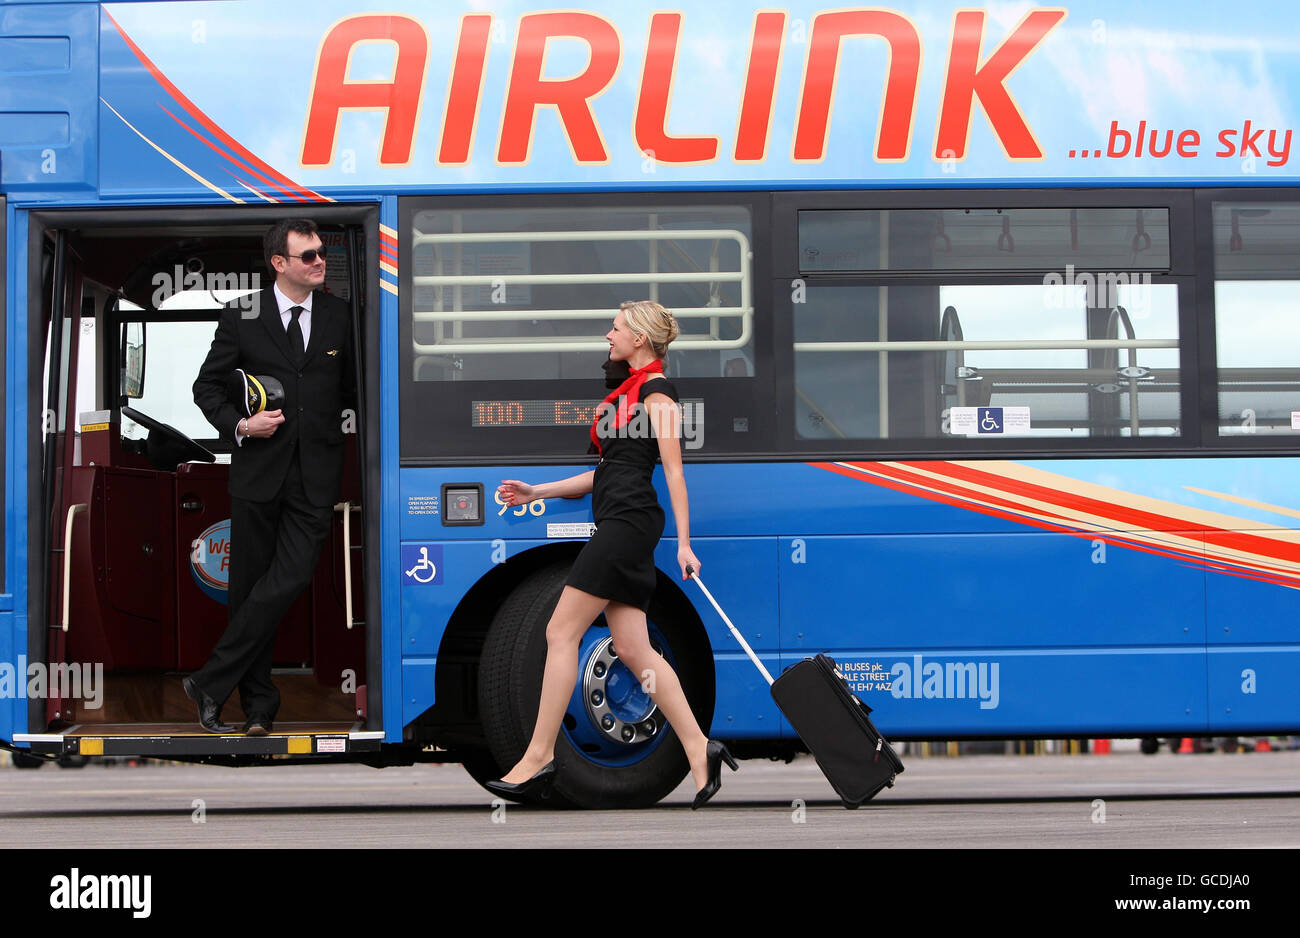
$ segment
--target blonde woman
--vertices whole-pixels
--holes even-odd
[[[606,337],[609,343],[609,373],[626,365],[626,376],[600,407],[591,430],[592,444],[600,459],[597,469],[559,481],[535,485],[507,479],[497,488],[502,502],[516,506],[541,498],[592,496],[597,529],[574,563],[546,630],[547,650],[539,710],[532,738],[521,759],[499,780],[486,783],[490,791],[515,796],[549,789],[555,779],[554,745],[577,678],[579,640],[603,610],[620,658],[634,675],[653,674],[651,696],[675,730],[688,758],[697,791],[692,807],[699,808],[719,790],[722,761],[736,771],[737,764],[722,742],[708,739],[695,720],[675,671],[650,645],[646,615],[657,580],[653,554],[666,522],[651,481],[656,461],[662,461],[676,524],[679,564],[684,580],[688,564],[698,571],[702,566],[690,548],[689,507],[682,466],[678,398],[672,383],[663,376],[664,358],[679,329],[671,313],[655,301],[623,302]],[[642,407],[649,419],[638,419]]]

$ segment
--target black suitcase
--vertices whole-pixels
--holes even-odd
[[[886,787],[892,787],[896,775],[904,770],[902,762],[869,719],[872,709],[853,694],[831,658],[824,654],[804,659],[774,680],[740,633],[689,565],[687,571],[701,589],[768,683],[775,703],[805,743],[846,808],[854,809]]]
[[[902,762],[870,720],[871,708],[852,693],[830,657],[820,653],[814,658],[807,658],[786,670],[770,687],[773,699],[804,742],[846,807],[854,808],[873,797],[884,788],[893,786],[896,775],[904,770]]]

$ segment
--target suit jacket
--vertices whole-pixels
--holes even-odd
[[[309,502],[322,507],[337,502],[343,470],[345,409],[355,408],[356,396],[350,305],[318,290],[313,293],[310,335],[302,368],[293,365],[289,341],[271,288],[255,296],[256,304],[251,310],[236,302],[224,307],[208,354],[193,385],[194,401],[222,437],[233,444],[229,489],[232,496],[253,501],[270,501],[276,496],[286,476],[297,442],[305,492]],[[241,446],[234,443],[236,427],[244,415],[230,399],[228,381],[236,367],[254,375],[270,375],[280,380],[285,388],[284,421],[270,438],[245,437]]]

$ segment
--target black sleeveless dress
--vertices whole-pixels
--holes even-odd
[[[643,433],[636,428],[637,414],[614,436],[601,435],[602,454],[593,479],[593,512],[597,530],[577,557],[565,584],[596,596],[647,610],[657,583],[653,555],[666,521],[651,481],[659,450],[648,413],[638,404]],[[656,376],[643,383],[639,397],[642,402],[652,393],[661,393],[678,402],[677,391],[668,379]]]

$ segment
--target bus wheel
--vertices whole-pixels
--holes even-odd
[[[638,678],[620,660],[602,616],[579,641],[578,680],[566,710],[555,749],[558,772],[553,792],[546,802],[534,797],[525,800],[557,807],[631,808],[651,806],[674,790],[690,770],[678,738]],[[500,608],[485,639],[479,671],[479,703],[484,733],[497,764],[507,768],[515,763],[527,747],[535,721],[547,648],[545,630],[570,568],[569,562],[541,569],[520,583]],[[647,624],[651,643],[676,671],[698,722],[707,729],[713,716],[712,657],[706,641],[660,591],[651,606]]]
[[[1148,737],[1142,739],[1140,745],[1140,750],[1143,754],[1150,755],[1156,754],[1159,749],[1159,739]]]
[[[38,769],[42,767],[47,760],[38,756],[11,750],[11,755],[12,763],[15,768],[28,769]]]

